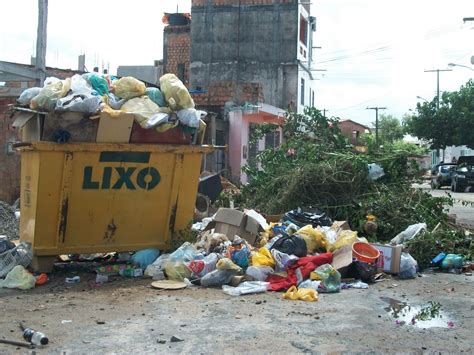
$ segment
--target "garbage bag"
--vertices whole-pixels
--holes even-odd
[[[94,73],[87,73],[82,76],[91,86],[97,93],[100,96],[106,95],[110,93],[108,82],[106,79],[99,75]]]
[[[264,247],[261,248],[257,250],[259,251],[254,252],[251,258],[252,264],[254,266],[268,266],[273,268],[275,265],[275,261],[270,251]]]
[[[212,253],[208,255],[203,259],[199,260],[194,260],[184,263],[192,272],[194,276],[201,278],[207,274],[215,270],[217,261],[219,257],[216,253]]]
[[[164,273],[166,261],[167,263],[171,254],[163,254],[157,258],[154,262],[145,269],[144,275],[147,276],[151,277],[156,280],[161,280],[165,278]]]
[[[321,226],[331,226],[332,222],[331,218],[324,212],[314,207],[304,208],[298,208],[288,212],[284,214],[283,220],[294,224],[301,228],[309,224],[314,227]]]
[[[183,109],[178,111],[177,114],[179,120],[181,124],[190,127],[194,128],[198,128],[200,123],[200,120],[207,115],[207,112],[199,110],[193,108],[191,109]]]
[[[145,93],[145,95],[149,97],[154,103],[161,107],[162,107],[166,106],[166,102],[164,97],[162,93],[158,88],[150,87],[151,88],[146,88]]]
[[[302,282],[298,285],[299,288],[310,289],[314,289],[312,290],[318,291],[321,281],[317,281],[308,279]]]
[[[171,116],[167,113],[160,112],[155,114],[145,121],[143,121],[142,126],[143,128],[148,129],[152,128],[157,126],[168,122],[170,117]]]
[[[56,78],[52,77],[45,81],[45,85],[38,94],[38,95],[33,98],[30,103],[30,108],[35,110],[39,109],[43,109],[47,111],[51,111],[55,108],[56,102],[59,98],[65,97],[70,89],[71,83],[71,79],[69,78],[62,80]]]
[[[191,273],[190,269],[186,266],[185,262],[181,260],[177,261],[168,261],[165,263],[165,267],[164,269],[168,278],[172,280],[180,281],[184,281],[185,278],[190,278],[192,273]]]
[[[372,164],[368,164],[368,169],[369,179],[373,181],[374,181],[385,175],[384,169],[378,164],[374,163],[370,163]]]
[[[289,266],[295,261],[299,259],[297,256],[293,255],[289,255],[282,252],[276,249],[271,249],[271,253],[275,260],[275,271],[278,272],[284,272],[288,266]]]
[[[400,262],[400,271],[398,276],[402,279],[409,279],[414,278],[417,276],[417,272],[418,266],[417,262],[409,253],[403,252],[402,251]]]
[[[260,281],[246,281],[235,287],[224,285],[222,287],[223,291],[227,294],[233,296],[238,296],[248,294],[262,293],[267,292],[268,287],[269,283]]]
[[[329,251],[333,252],[338,249],[344,246],[348,245],[352,246],[354,242],[358,241],[357,235],[357,231],[346,230],[342,230],[338,235],[338,236],[335,243],[329,246]]]
[[[41,90],[41,88],[37,87],[32,87],[34,88],[29,88],[23,91],[18,99],[17,98],[17,103],[24,106],[29,106],[31,101],[34,97],[38,95]]]
[[[302,288],[298,289],[296,286],[291,286],[283,295],[284,300],[285,299],[293,300],[312,301],[318,301],[318,292],[313,289],[308,289]]]
[[[327,242],[324,233],[320,229],[316,229],[311,226],[313,225],[307,225],[297,231],[296,234],[302,237],[305,242],[307,247],[308,253],[312,254],[313,253],[320,250],[326,250],[327,246]]]
[[[252,278],[257,281],[264,281],[267,279],[268,275],[273,273],[274,271],[272,267],[266,266],[249,266],[246,271],[246,275],[251,277]]]
[[[112,93],[107,94],[109,95],[104,95],[103,98],[104,102],[108,105],[113,109],[116,110],[120,110],[122,106],[126,101],[125,99],[121,99],[114,94]]]
[[[239,272],[242,270],[239,266],[232,262],[232,260],[228,258],[221,258],[216,264],[216,268],[219,270],[233,270],[237,272]]]
[[[427,229],[427,224],[425,223],[417,223],[419,224],[415,224],[411,225],[401,232],[394,238],[390,242],[392,245],[401,244],[412,239],[422,231]]]
[[[15,244],[7,239],[5,236],[0,236],[0,254],[4,253],[4,252],[12,249],[15,248]]]
[[[156,118],[155,116],[167,108],[160,108],[152,101],[146,96],[139,97],[133,98],[124,103],[121,108],[121,111],[134,115],[135,119],[140,125],[143,128],[154,126],[150,123],[157,120],[158,116]]]
[[[85,95],[90,96],[94,94],[97,96],[98,92],[93,89],[91,85],[82,75],[76,74],[75,75],[71,77],[71,90],[73,95]]]
[[[233,249],[231,252],[231,260],[240,267],[243,268],[247,268],[249,264],[249,259],[250,253],[249,249],[246,245],[239,249]]]
[[[169,106],[173,111],[177,111],[182,109],[195,108],[194,102],[185,86],[177,76],[173,74],[169,73],[164,75],[160,79],[160,87],[165,99]]]
[[[0,288],[16,288],[24,290],[34,288],[36,282],[36,278],[31,274],[21,265],[16,265],[6,276],[4,280],[0,280]]]
[[[367,283],[373,283],[374,281],[375,275],[377,271],[377,268],[375,264],[371,264],[360,261],[355,261],[351,264],[351,268],[354,270],[354,274],[364,282]]]
[[[144,83],[137,79],[133,77],[127,76],[129,77],[124,77],[113,82],[113,88],[115,95],[124,99],[128,100],[137,97],[145,95],[146,88]],[[145,97],[148,98],[150,97]]]
[[[99,111],[100,105],[102,102],[101,98],[97,96],[78,94],[73,94],[57,100],[56,103],[55,111],[66,111],[86,113],[91,115]]]
[[[441,268],[445,270],[454,269],[460,269],[463,267],[464,261],[464,257],[460,255],[454,254],[447,254],[441,263]]]
[[[291,236],[284,236],[280,238],[273,244],[272,249],[275,249],[289,255],[295,255],[299,257],[303,257],[307,255],[307,248],[305,240],[300,236],[295,235]]]
[[[202,278],[200,282],[202,286],[206,287],[221,286],[230,282],[233,276],[237,275],[237,271],[233,270],[219,270],[217,269],[207,274]]]
[[[311,279],[314,280],[321,281],[318,290],[319,292],[330,293],[340,292],[341,282],[341,276],[339,272],[330,264],[325,264],[318,267],[315,271],[311,273]]]
[[[146,267],[154,262],[158,257],[160,253],[160,250],[155,248],[148,248],[150,249],[146,249],[138,251],[133,255],[131,259],[132,263],[138,266],[143,269],[146,269]]]
[[[170,254],[169,259],[173,261],[180,260],[190,261],[195,259],[197,258],[199,254],[195,247],[190,243],[189,242],[185,242],[177,249],[172,253]]]

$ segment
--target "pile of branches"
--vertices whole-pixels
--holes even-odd
[[[314,206],[326,211],[334,219],[348,221],[353,230],[357,230],[360,235],[366,235],[363,228],[368,214],[376,216],[378,227],[376,235],[368,236],[373,240],[388,241],[411,224],[425,222],[431,230],[439,223],[446,223],[447,219],[446,208],[453,204],[449,198],[436,198],[425,192],[411,187],[413,180],[417,174],[413,166],[409,165],[409,153],[400,150],[363,153],[356,151],[339,131],[336,120],[324,118],[316,108],[308,108],[303,115],[292,112],[287,113],[286,122],[282,127],[284,142],[279,149],[267,149],[257,155],[256,159],[249,162],[244,171],[247,175],[249,182],[242,190],[246,206],[270,214],[284,213],[297,207]],[[373,181],[369,178],[368,167],[369,163],[376,163],[384,168],[385,176]],[[277,126],[259,126],[254,136],[252,144]]]

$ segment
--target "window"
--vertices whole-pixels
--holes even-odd
[[[275,130],[275,131],[267,133],[265,136],[265,149],[274,148],[278,148],[280,145],[280,132],[279,130]]]
[[[185,82],[184,78],[185,74],[185,65],[183,63],[179,63],[177,67],[177,75],[180,80],[184,83]]]
[[[305,82],[304,78],[301,78],[301,85],[300,92],[301,96],[300,101],[301,105],[304,105],[305,104],[304,100],[305,90]]]
[[[300,19],[300,40],[306,47],[308,43],[308,22],[301,14]]]

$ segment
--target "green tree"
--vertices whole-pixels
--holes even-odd
[[[429,141],[432,149],[444,149],[448,146],[458,146],[465,145],[474,149],[474,81],[470,80],[457,91],[443,93],[440,102],[439,109],[437,109],[437,103],[435,98],[431,102],[417,103],[417,113],[404,119],[404,124],[407,132],[417,137]]]
[[[393,143],[394,141],[402,139],[404,135],[404,131],[402,126],[400,120],[395,117],[391,115],[387,115],[381,114],[379,122],[379,135],[381,144],[388,143]]]

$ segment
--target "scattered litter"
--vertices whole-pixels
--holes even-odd
[[[314,301],[318,301],[318,292],[312,289],[299,288],[299,289],[295,286],[291,286],[288,290],[288,291],[283,294],[283,299],[295,300],[310,301],[310,302]]]
[[[63,320],[62,319],[61,324],[65,324],[72,323],[72,320]]]
[[[187,284],[184,282],[182,282],[174,280],[162,280],[158,281],[155,281],[150,284],[154,288],[161,289],[174,290],[183,289],[187,287]]]
[[[225,285],[222,286],[223,291],[227,294],[234,296],[238,296],[247,294],[262,293],[267,291],[269,283],[260,281],[246,281],[236,287],[229,286]]]
[[[36,283],[36,278],[31,274],[21,265],[17,265],[7,274],[4,280],[0,280],[0,288],[17,288],[23,290],[34,288]]]
[[[79,283],[81,280],[80,276],[76,276],[72,277],[66,277],[65,282],[69,284],[72,284]]]
[[[173,336],[170,338],[170,342],[181,342],[185,340],[176,336]]]

